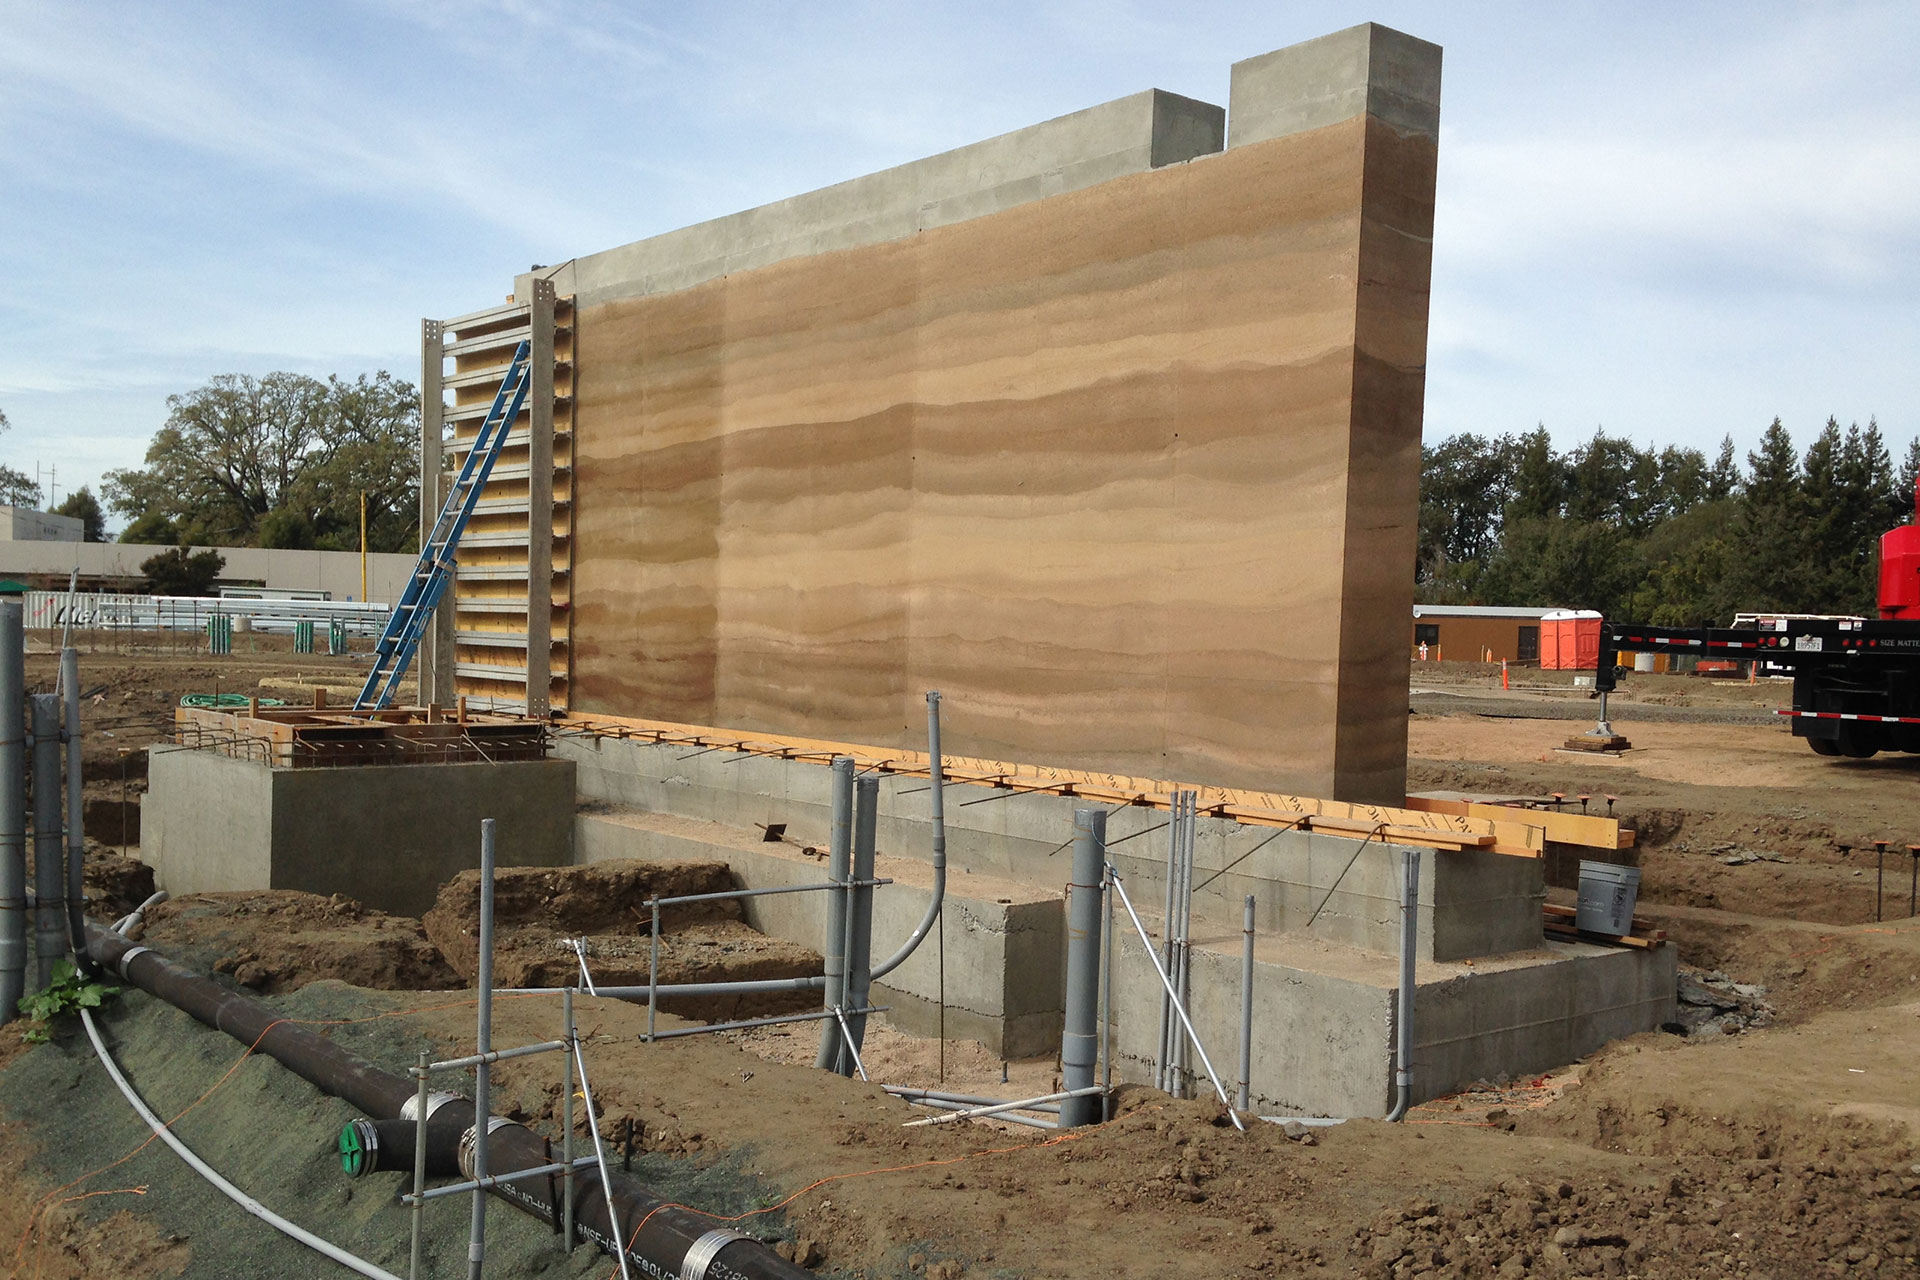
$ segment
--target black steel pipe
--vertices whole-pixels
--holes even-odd
[[[337,1145],[343,1171],[351,1178],[361,1178],[376,1172],[411,1172],[414,1166],[417,1132],[413,1119],[359,1119],[350,1121],[341,1131]],[[459,1149],[467,1127],[436,1117],[427,1124],[427,1175],[434,1177],[460,1177]]]
[[[325,1037],[290,1022],[261,1001],[228,990],[149,949],[89,922],[86,928],[89,949],[95,961],[145,991],[278,1062],[325,1093],[342,1099],[377,1120],[398,1119],[417,1091],[410,1081],[369,1064]],[[637,1181],[613,1172],[610,1183],[619,1221],[629,1225],[628,1259],[647,1274],[761,1280],[810,1280],[814,1273],[783,1260],[759,1241],[732,1233],[712,1219],[672,1206]],[[488,1160],[493,1173],[508,1173],[549,1164],[543,1138],[520,1125],[507,1125],[491,1133]],[[622,1246],[614,1238],[599,1178],[590,1172],[578,1181],[576,1212],[579,1231],[612,1255]],[[491,1193],[546,1222],[553,1218],[547,1197],[516,1182],[491,1187]],[[431,1120],[467,1127],[474,1123],[473,1103],[456,1098],[433,1110]]]

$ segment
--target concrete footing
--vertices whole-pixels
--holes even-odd
[[[143,804],[141,858],[154,868],[156,884],[174,894],[243,889],[294,889],[323,894],[342,893],[383,911],[420,916],[432,906],[439,886],[461,870],[478,866],[480,821],[496,818],[500,865],[566,865],[572,862],[573,764],[564,760],[371,766],[344,768],[276,768],[207,751],[162,747],[150,752],[149,790]]]

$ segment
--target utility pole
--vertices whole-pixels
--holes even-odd
[[[360,491],[360,599],[363,603],[368,600],[367,587],[367,512],[366,491]]]

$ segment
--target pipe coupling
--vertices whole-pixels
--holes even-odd
[[[723,1248],[737,1241],[755,1239],[745,1233],[729,1228],[722,1228],[710,1231],[697,1238],[684,1255],[679,1273],[679,1280],[706,1280],[708,1269],[713,1260]]]
[[[457,1155],[458,1165],[463,1176],[469,1179],[474,1177],[474,1152],[477,1126],[470,1126],[463,1133],[458,1144]],[[517,1123],[496,1115],[488,1117],[487,1132],[489,1136],[501,1128],[512,1126]]]
[[[458,1100],[460,1095],[449,1092],[435,1091],[428,1094],[425,1119],[430,1121],[435,1113],[446,1104]],[[399,1118],[405,1120],[417,1120],[418,1094],[408,1097],[401,1106]]]
[[[149,947],[136,945],[123,952],[119,958],[116,966],[121,978],[130,981],[129,967],[134,958],[151,950]]]

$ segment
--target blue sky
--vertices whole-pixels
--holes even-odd
[[[1804,441],[1827,417],[1880,423],[1898,452],[1920,425],[1920,4],[1592,4],[1222,3],[619,4],[601,0],[354,0],[264,4],[0,2],[0,407],[12,420],[0,461],[25,470],[57,464],[61,493],[140,458],[172,395],[222,372],[417,373],[418,318],[483,307],[508,291],[513,273],[760,204],[1155,86],[1224,104],[1230,62],[1371,19],[1442,44],[1446,49],[1426,435],[1548,427],[1566,444],[1595,429],[1710,449],[1728,432],[1745,448],[1776,414]]]

